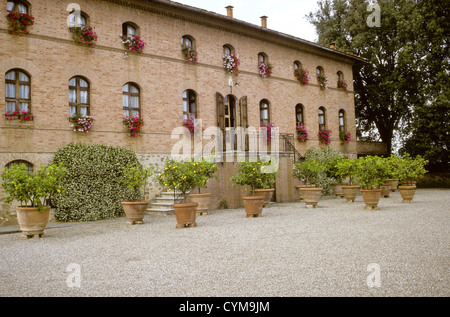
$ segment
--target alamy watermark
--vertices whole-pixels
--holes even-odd
[[[375,2],[376,3],[372,3],[368,4],[366,11],[371,12],[371,14],[369,14],[366,20],[368,26],[371,27],[381,27],[381,10],[379,4]]]
[[[367,272],[371,272],[370,273],[367,277],[366,282],[368,287],[371,288],[377,288],[381,287],[381,269],[379,264],[376,263],[372,263],[367,266]]]
[[[75,287],[80,288],[81,286],[81,267],[79,264],[75,263],[70,263],[67,267],[65,271],[69,273],[66,280],[67,285],[70,289]]]

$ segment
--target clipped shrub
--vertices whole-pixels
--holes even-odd
[[[343,154],[337,150],[329,147],[324,147],[319,149],[317,148],[310,148],[305,154],[306,160],[311,159],[319,161],[322,166],[324,167],[324,171],[319,174],[316,181],[316,186],[324,188],[322,192],[324,196],[334,195],[332,187],[332,184],[339,181],[335,177],[334,165],[335,165],[337,159],[342,158]]]
[[[62,181],[65,191],[65,195],[56,195],[53,204],[55,208],[55,218],[59,221],[67,222],[72,221],[93,221],[97,220],[114,218],[124,215],[120,202],[134,200],[127,193],[127,186],[116,180],[124,177],[124,166],[141,166],[134,151],[125,148],[96,144],[71,143],[57,151],[53,159],[54,164],[63,163],[68,170]]]

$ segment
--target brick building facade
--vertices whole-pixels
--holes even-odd
[[[365,60],[329,47],[325,47],[269,29],[265,24],[258,26],[233,18],[231,6],[225,16],[169,1],[119,0],[77,0],[78,8],[68,6],[72,1],[20,0],[1,0],[0,5],[1,10],[25,11],[34,17],[34,24],[27,27],[30,33],[23,36],[9,34],[6,14],[0,14],[0,82],[0,109],[29,110],[35,118],[31,121],[9,120],[5,116],[0,117],[0,174],[9,163],[18,160],[27,161],[33,169],[49,161],[57,149],[71,142],[98,143],[123,146],[136,151],[144,164],[159,164],[168,156],[176,141],[170,138],[173,129],[182,125],[184,116],[194,115],[202,119],[204,127],[221,125],[220,109],[226,102],[235,108],[229,125],[258,127],[265,120],[278,126],[281,133],[291,137],[296,133],[297,112],[302,111],[302,122],[310,132],[310,140],[304,144],[290,138],[299,154],[304,154],[309,147],[318,147],[319,121],[333,131],[331,146],[351,157],[356,157],[357,149],[355,137],[347,144],[341,146],[338,132],[341,128],[356,136],[352,66]],[[216,194],[215,201],[226,199],[231,207],[240,205],[239,189],[231,188],[229,181],[233,168],[232,164],[223,164],[218,181],[211,182],[211,188]],[[277,186],[277,201],[292,201],[295,197],[292,176],[292,163],[294,156],[286,151],[281,160]],[[76,20],[81,24],[93,26],[98,37],[92,54],[90,47],[75,43],[68,26]],[[141,134],[138,138],[131,138],[123,122],[123,113],[138,111],[145,122]],[[74,132],[68,117],[76,111],[95,117],[94,125],[89,133]],[[146,44],[142,53],[127,52],[120,38],[124,34],[138,34]],[[240,61],[239,76],[232,76],[224,70],[223,54],[231,52],[238,54]],[[198,63],[187,63],[181,49],[182,38],[194,47],[198,54]],[[304,86],[293,76],[296,67],[309,69],[310,85]],[[258,67],[261,58],[273,65],[273,72],[270,78],[261,78]],[[318,68],[328,79],[328,89],[322,90],[315,76]],[[338,75],[348,83],[347,92],[337,88]],[[154,196],[160,189],[153,185],[149,194]],[[71,10],[80,8],[80,19],[76,11],[70,16]],[[262,17],[262,23],[267,23],[266,17]]]

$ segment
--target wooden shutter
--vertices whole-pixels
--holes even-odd
[[[225,130],[225,115],[224,102],[224,98],[221,94],[217,92],[216,94],[216,98],[217,116],[217,122],[218,126],[221,130]]]
[[[241,98],[240,99],[239,103],[240,107],[240,126],[244,128],[244,129],[248,128],[248,120],[247,101],[247,96],[245,96]]]

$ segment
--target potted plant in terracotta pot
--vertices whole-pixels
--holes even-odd
[[[378,203],[381,196],[381,191],[380,186],[384,184],[385,181],[388,177],[388,168],[383,159],[377,156],[365,156],[357,159],[356,164],[356,174],[362,188],[361,192],[364,201],[366,205],[366,209],[378,209]]]
[[[307,186],[299,188],[301,195],[302,200],[306,203],[306,208],[316,208],[319,201],[322,195],[323,187],[316,187],[315,185],[320,174],[324,172],[326,168],[318,160],[312,159],[307,159],[302,162],[295,162],[294,167],[294,176],[302,181]]]
[[[332,178],[336,181],[332,184],[333,193],[334,193],[336,197],[344,197],[342,187],[343,183],[343,179],[342,175],[338,172],[337,166],[338,162],[342,161],[343,160],[348,160],[345,156],[341,155],[332,157],[329,163],[328,161],[326,173],[328,177]]]
[[[356,174],[356,161],[346,158],[341,160],[336,163],[336,172],[341,178],[345,182],[341,185],[343,196],[346,200],[346,202],[354,202],[359,189],[359,185],[356,185],[355,172]]]
[[[405,154],[398,162],[397,173],[401,185],[397,186],[403,199],[402,203],[410,203],[414,196],[416,189],[416,181],[420,179],[425,175],[426,172],[425,165],[429,162],[419,155],[414,158],[412,158],[409,154]]]
[[[243,200],[246,213],[246,217],[260,217],[264,205],[268,200],[260,190],[258,193],[257,189],[268,189],[269,184],[274,183],[275,175],[274,173],[265,173],[264,169],[270,165],[270,162],[263,162],[260,160],[253,162],[245,161],[238,164],[236,174],[232,176],[230,180],[234,185],[249,186],[251,189],[252,196],[246,196],[242,198]],[[270,194],[270,190],[266,192]]]
[[[196,168],[195,174],[198,179],[197,184],[198,194],[190,193],[189,196],[189,201],[198,203],[197,210],[197,215],[201,215],[205,214],[207,215],[209,210],[211,193],[201,193],[201,188],[206,188],[209,181],[214,175],[217,171],[219,167],[218,165],[212,162],[211,163],[203,158],[201,162],[195,162],[194,165]]]
[[[175,197],[175,191],[179,191],[184,199],[179,203],[174,203],[173,206],[177,221],[176,228],[191,228],[196,226],[196,219],[198,202],[187,202],[186,193],[199,185],[199,179],[196,175],[199,169],[192,161],[179,161],[171,159],[166,159],[163,170],[155,175],[155,180],[163,187],[173,192]]]
[[[63,189],[61,185],[61,181],[66,172],[66,168],[61,164],[52,164],[45,167],[41,166],[39,170],[34,173],[28,172],[25,164],[17,164],[5,170],[2,176],[2,186],[8,196],[5,200],[7,204],[15,201],[19,202],[19,206],[16,207],[18,223],[21,230],[28,238],[38,235],[41,237],[48,223],[49,219],[50,206],[48,204],[53,196],[61,193]]]
[[[121,202],[124,212],[128,220],[127,224],[142,224],[149,201],[145,200],[145,191],[148,180],[153,171],[153,167],[145,168],[139,165],[129,165],[124,168],[122,176],[117,180],[126,187],[125,193],[126,201]]]

